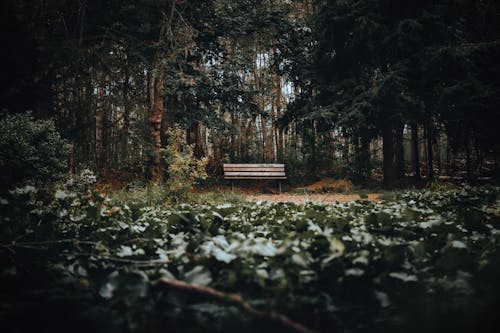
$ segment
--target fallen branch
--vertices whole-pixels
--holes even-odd
[[[95,245],[99,244],[97,242],[73,240],[73,239],[64,239],[60,240],[51,241],[29,242],[13,242],[10,244],[0,244],[0,249],[6,249],[14,255],[16,255],[14,248],[20,248],[41,251],[48,251],[49,249],[48,245],[58,244],[65,243],[72,243],[75,245],[84,244]],[[128,264],[132,264],[138,266],[149,266],[166,265],[171,262],[167,259],[149,259],[145,260],[139,259],[131,259],[114,257],[101,254],[87,253],[71,253],[74,255],[88,257],[95,256],[99,260],[105,260],[120,263]]]
[[[25,247],[29,246],[46,245],[52,245],[59,244],[72,243],[76,245],[82,244],[85,245],[97,245],[98,243],[99,242],[81,240],[75,239],[58,239],[60,240],[40,241],[20,241],[22,242],[12,241],[12,242],[8,244],[4,244],[0,245],[0,247]]]
[[[272,312],[268,312],[256,309],[252,305],[245,301],[237,294],[232,293],[232,294],[222,292],[212,288],[203,286],[195,285],[182,281],[163,277],[156,283],[162,283],[176,289],[187,291],[198,294],[200,294],[213,299],[217,301],[236,306],[249,314],[254,316],[271,320],[279,323],[292,331],[300,333],[316,333],[318,332],[303,325],[292,320],[285,315]]]
[[[161,265],[165,265],[169,264],[169,260],[167,259],[155,259],[151,260],[129,259],[112,257],[102,256],[98,258],[100,259],[107,260],[115,262],[130,264],[132,264],[140,266],[150,266]]]

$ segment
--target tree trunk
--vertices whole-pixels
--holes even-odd
[[[97,98],[95,112],[95,138],[94,140],[95,144],[94,153],[95,151],[94,160],[94,166],[99,170],[102,166],[103,137],[103,89],[100,85],[103,83],[98,83],[99,85],[97,89]],[[100,81],[100,78],[97,79]]]
[[[358,159],[357,163],[358,167],[358,173],[361,179],[365,180],[369,178],[371,173],[370,154],[370,139],[366,133],[361,133],[358,150],[356,154]]]
[[[164,46],[159,46],[156,50],[151,71],[149,74],[149,92],[150,104],[149,125],[150,137],[152,142],[151,162],[149,168],[151,182],[156,183],[163,181],[163,173],[161,152],[162,142],[162,128],[169,125],[164,123],[163,115],[164,111],[164,87],[163,76],[165,68],[162,60],[165,56],[165,51]],[[158,40],[158,44],[161,45],[167,36],[172,37],[172,20],[175,9],[176,1],[172,1],[170,10],[170,14],[167,14],[167,7],[168,1],[163,1],[162,4],[163,7],[162,12],[163,19],[160,28]],[[170,103],[168,113],[165,119],[173,124],[173,99]]]
[[[412,157],[413,167],[415,175],[415,181],[418,181],[417,182],[421,180],[420,161],[419,156],[419,143],[418,126],[416,122],[411,123],[411,129],[412,151]]]
[[[396,167],[396,172],[397,178],[404,178],[405,174],[405,170],[404,147],[404,125],[403,123],[399,123],[396,129],[395,151]]]
[[[498,178],[500,175],[500,164],[499,155],[497,151],[494,151],[494,162],[493,177]]]
[[[331,161],[331,162],[329,165],[330,170],[328,171],[333,171],[335,167],[336,163],[336,155],[335,148],[336,150],[335,137],[335,133],[333,130],[329,130],[331,131],[328,131],[329,139],[329,154]]]
[[[163,181],[163,174],[161,164],[161,134],[163,111],[163,79],[156,76],[159,74],[151,74],[150,83],[150,99],[151,107],[149,120],[150,134],[153,146],[152,155],[152,159],[150,169],[151,181],[156,183]]]
[[[219,166],[221,163],[221,159],[218,139],[216,131],[212,128],[211,132],[212,144],[213,150],[213,154],[214,166]]]
[[[382,128],[383,148],[383,177],[384,185],[389,186],[393,186],[396,179],[395,157],[394,146],[394,136],[392,127],[389,122],[385,122]]]
[[[469,139],[469,137],[467,134],[467,138],[465,146],[466,154],[466,163],[467,179],[470,183],[473,179],[473,175],[472,166],[471,155]]]
[[[270,118],[270,127],[268,133],[268,138],[267,143],[268,141],[267,159],[268,163],[276,163],[276,142],[277,144],[276,135],[276,130],[275,125],[276,121],[275,114],[275,107],[274,102],[273,100],[271,107],[269,120]]]
[[[342,148],[342,155],[343,165],[346,166],[350,164],[349,156],[350,152],[350,139],[349,135],[345,132],[343,134],[342,141],[343,139]]]
[[[425,127],[426,135],[427,160],[427,179],[430,180],[434,178],[434,174],[433,163],[434,165],[433,156],[433,141],[432,120],[430,114]]]
[[[236,134],[234,130],[232,130],[230,136],[230,150],[229,154],[230,158],[230,161],[234,163],[237,159],[237,141],[238,139]],[[233,129],[238,128],[239,128],[237,119],[235,116],[234,112],[230,113],[231,124],[233,128]]]
[[[203,139],[201,131],[201,124],[197,121],[195,121],[190,127],[188,130],[189,136],[189,138],[188,143],[194,145],[193,153],[196,158],[201,158],[205,156],[204,147],[204,142],[201,140]]]
[[[280,127],[275,125],[275,129],[277,133],[277,159],[279,163],[282,163],[284,159],[284,144],[283,131]],[[281,79],[280,75],[276,74],[276,117],[278,121],[282,115],[282,107],[281,100],[282,96],[281,89]]]
[[[442,173],[442,168],[441,149],[441,139],[439,133],[436,135],[435,136],[435,140],[433,140],[434,146],[434,150],[436,154],[437,173],[437,177],[439,180],[439,177]]]
[[[111,136],[112,124],[111,120],[112,106],[109,102],[110,99],[107,97],[109,92],[109,77],[107,74],[104,78],[104,87],[102,88],[101,113],[101,148],[99,162],[101,168],[105,168],[109,167],[109,159],[111,147]]]
[[[129,70],[127,64],[124,65],[125,68],[124,71],[125,75],[122,89],[123,95],[123,122],[121,142],[121,163],[123,164],[129,162],[129,153],[128,140],[130,128],[130,111],[129,94],[130,88],[129,79],[130,75]]]
[[[316,143],[317,139],[316,125],[314,120],[312,120],[311,123],[311,156],[309,161],[311,168],[313,176],[316,176],[318,171],[317,147]]]

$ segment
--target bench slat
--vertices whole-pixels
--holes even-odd
[[[225,175],[228,176],[252,176],[256,177],[260,176],[264,177],[269,176],[285,176],[285,173],[283,172],[226,172]]]
[[[287,177],[286,176],[272,177],[244,177],[238,176],[236,177],[226,176],[225,179],[244,179],[261,180],[274,180],[283,179],[287,179]]]
[[[223,164],[223,166],[224,168],[229,167],[245,167],[258,168],[275,167],[280,167],[284,168],[284,164]]]
[[[284,164],[223,164],[224,178],[231,180],[241,179],[256,180],[276,180],[287,179],[285,172]]]
[[[232,167],[226,167],[228,168],[224,168],[224,172],[246,172],[244,171],[253,172],[284,172],[284,168],[246,168],[240,167],[236,168]]]

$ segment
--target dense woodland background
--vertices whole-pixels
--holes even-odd
[[[273,0],[108,0],[43,0],[39,1],[3,0],[1,6],[1,79],[0,107],[3,117],[31,110],[35,118],[54,119],[57,129],[71,145],[67,169],[74,172],[87,167],[104,174],[114,172],[156,182],[166,177],[163,152],[168,143],[166,130],[178,126],[182,128],[186,141],[193,146],[195,157],[208,157],[207,173],[217,177],[224,162],[284,162],[292,179],[329,175],[364,180],[383,175],[384,182],[390,185],[405,177],[463,177],[474,180],[481,176],[498,176],[500,152],[498,129],[500,113],[500,2],[492,0],[418,0],[406,1],[384,0],[355,1]],[[3,178],[16,178],[15,171],[3,165]]]
[[[389,333],[500,332],[500,139],[500,0],[122,0],[2,0],[0,10],[0,328],[7,333],[80,332],[112,333],[201,332],[215,333],[288,332]],[[261,185],[231,192],[221,179],[224,162],[285,163],[288,177],[284,195],[261,195],[272,191]]]

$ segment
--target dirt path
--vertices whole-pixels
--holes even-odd
[[[309,201],[328,204],[329,203],[341,202],[342,203],[353,201],[361,199],[360,195],[356,194],[350,194],[329,193],[325,194],[315,194],[301,195],[283,194],[279,194],[247,195],[245,199],[248,202],[264,201],[275,202],[284,202],[303,203]],[[367,195],[369,196],[365,200],[373,201],[375,202],[380,201],[378,198],[379,194],[375,193],[372,193]]]

